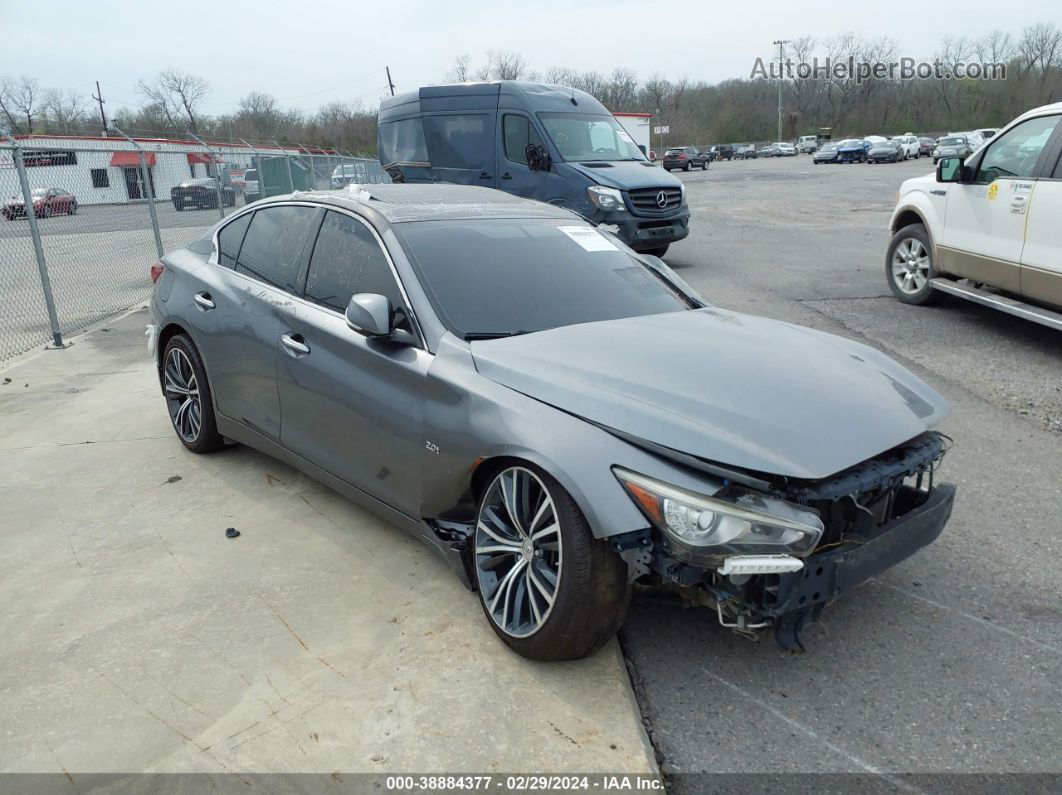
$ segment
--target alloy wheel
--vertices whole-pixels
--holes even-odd
[[[895,283],[902,292],[913,295],[921,291],[929,280],[930,263],[929,254],[924,244],[919,239],[911,237],[903,240],[898,244],[893,254],[892,263],[892,275]]]
[[[167,355],[164,371],[164,389],[168,410],[175,429],[180,437],[189,444],[194,443],[198,438],[202,423],[202,410],[198,381],[189,358],[180,348],[172,347]]]
[[[544,483],[535,473],[525,467],[510,467],[498,474],[491,483],[481,503],[475,531],[475,562],[477,579],[484,605],[497,627],[511,637],[527,637],[540,630],[550,615],[558,594],[562,565],[562,548],[559,521],[553,501]]]

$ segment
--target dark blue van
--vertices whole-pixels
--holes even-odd
[[[378,147],[380,162],[396,182],[443,182],[484,186],[569,208],[592,222],[613,227],[616,235],[634,249],[661,257],[671,243],[688,236],[689,211],[682,181],[649,162],[617,120],[593,96],[579,90],[525,82],[504,81],[424,87],[383,101],[379,112]]]

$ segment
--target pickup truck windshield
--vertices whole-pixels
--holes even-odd
[[[430,221],[394,224],[394,230],[441,322],[454,334],[469,339],[509,336],[582,323],[687,310],[693,305],[632,254],[595,229],[576,220],[486,219],[482,220]]]
[[[646,159],[631,137],[613,117],[607,115],[572,113],[540,113],[539,117],[563,160],[571,162],[632,160],[642,161]]]

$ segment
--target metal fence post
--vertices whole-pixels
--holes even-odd
[[[193,133],[189,133],[189,135],[207,149],[209,155],[214,161],[215,173],[215,184],[218,210],[221,219],[225,218],[224,206],[221,183],[220,164],[222,162],[220,158],[209,145]]]
[[[14,148],[14,160],[23,197],[25,212],[30,228],[33,246],[48,315],[54,348],[64,348],[41,238],[31,192],[25,170],[22,151],[18,143],[11,138]]]
[[[291,157],[286,148],[282,147],[275,139],[272,143],[283,151],[289,180],[289,192],[294,192],[295,189],[293,181],[293,177],[291,165]]]
[[[135,148],[138,152],[139,166],[145,192],[148,198],[148,207],[157,250],[158,257],[163,258],[164,251],[155,203],[155,194],[146,162],[145,151],[133,139],[112,123],[112,128],[127,139]]]

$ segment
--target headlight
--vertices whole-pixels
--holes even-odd
[[[591,186],[586,189],[592,203],[599,208],[605,211],[621,211],[625,210],[625,206],[622,194],[620,190],[613,188],[598,186]]]
[[[677,558],[704,565],[718,563],[724,555],[788,553],[802,558],[813,551],[825,528],[818,514],[806,508],[750,490],[729,488],[725,496],[716,497],[699,494],[620,468],[614,468],[614,472],[640,509],[655,526],[667,534]]]

